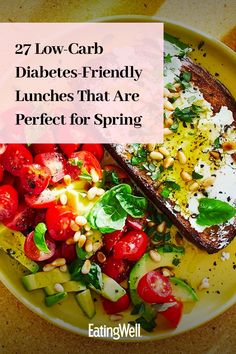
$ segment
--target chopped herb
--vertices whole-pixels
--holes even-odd
[[[221,147],[220,138],[221,137],[217,137],[214,141],[214,147],[215,149],[219,149]]]
[[[180,186],[174,181],[172,180],[168,180],[168,178],[165,182],[164,180],[164,184],[167,185],[165,186],[173,190],[180,190]]]
[[[164,187],[160,194],[161,194],[162,197],[166,199],[167,198],[168,198],[171,192],[171,189],[170,189],[166,187]]]
[[[174,110],[173,115],[173,116],[181,121],[186,122],[192,122],[193,119],[199,117],[199,113],[203,112],[204,110],[199,106],[192,104],[194,105],[181,109],[178,107]]]
[[[134,306],[131,312],[131,315],[135,315],[139,314],[140,315],[144,313],[145,309],[145,305],[142,303],[140,304],[138,304]]]
[[[88,172],[83,166],[81,169],[81,174],[79,176],[80,179],[84,179],[87,180],[92,181],[92,177],[91,176]]]
[[[170,253],[174,252],[175,253],[184,254],[185,251],[183,247],[174,245],[175,244],[168,243],[164,245],[157,248],[157,251],[161,253]]]
[[[156,323],[154,318],[148,321],[143,317],[140,317],[138,318],[134,321],[130,321],[129,323],[133,326],[135,326],[136,323],[140,324],[141,328],[148,332],[152,332],[155,327],[156,327]]]
[[[190,82],[192,74],[191,76],[191,72],[183,72],[181,75],[181,77],[184,81],[189,82]]]
[[[102,286],[103,286],[101,269],[99,265],[93,262],[91,264],[90,270],[88,274],[83,274],[81,271],[83,264],[84,260],[78,259],[75,260],[75,261],[70,264],[69,270],[71,274],[71,279],[77,281],[81,281],[85,284],[94,286],[94,288],[101,290]]]
[[[195,179],[195,180],[203,178],[203,175],[196,173],[198,172],[193,171],[192,174],[193,179]]]
[[[166,63],[170,63],[172,59],[172,57],[168,52],[168,54],[164,56],[164,62]]]
[[[180,263],[181,262],[179,258],[174,258],[172,262],[172,263],[174,266],[178,266]]]
[[[71,158],[70,157],[69,162],[72,166],[78,166],[76,167],[81,168],[83,165],[83,161],[77,158]]]
[[[204,45],[206,43],[202,40],[201,40],[198,45],[198,49],[200,50]]]
[[[179,124],[177,121],[173,123],[173,124],[168,128],[174,132],[177,132],[179,125]]]
[[[176,92],[176,88],[175,88],[174,84],[170,83],[166,84],[165,86],[168,90]]]

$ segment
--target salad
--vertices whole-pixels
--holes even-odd
[[[93,299],[93,292],[99,294],[105,313],[115,320],[122,319],[122,312],[130,311],[134,319],[131,324],[139,323],[144,330],[153,331],[156,326],[156,318],[163,316],[171,329],[177,327],[181,319],[184,303],[198,301],[198,295],[184,280],[175,276],[175,270],[184,255],[184,249],[182,239],[175,228],[165,215],[155,210],[132,184],[127,174],[115,164],[101,164],[104,152],[100,144],[85,144],[55,145],[51,144],[26,146],[18,144],[1,145],[0,219],[1,223],[0,247],[24,266],[29,271],[22,278],[22,284],[28,292],[42,288],[42,295],[45,299],[45,306],[50,306],[66,300],[69,295],[75,297],[85,316],[92,319],[96,314],[96,305]]]

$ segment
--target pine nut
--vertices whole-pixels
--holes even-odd
[[[165,232],[166,228],[166,223],[164,220],[162,223],[157,226],[157,232],[161,233]]]
[[[110,320],[113,321],[120,321],[123,317],[123,315],[121,314],[114,314],[110,315]]]
[[[161,153],[156,151],[152,151],[149,156],[150,156],[151,159],[159,161],[163,159],[164,157]]]
[[[54,290],[59,293],[62,292],[64,292],[64,288],[60,283],[56,283],[54,286]]]
[[[216,151],[210,151],[210,156],[217,160],[221,159],[221,155],[220,152]]]
[[[60,266],[60,268],[59,268],[61,272],[67,272],[68,268],[67,265],[62,265],[64,266]]]
[[[148,144],[147,147],[148,151],[151,152],[155,150],[155,148],[156,144]]]
[[[82,232],[78,231],[74,234],[73,238],[75,243],[79,241],[81,234],[81,233]]]
[[[209,279],[207,278],[203,278],[201,282],[198,287],[198,290],[201,290],[208,289],[210,285],[209,283]]]
[[[70,229],[71,227],[72,231],[76,232],[80,230],[80,228],[78,224],[74,222],[76,221],[72,220],[70,224]]]
[[[91,168],[90,172],[93,183],[97,183],[99,180],[99,176],[94,168]]]
[[[167,100],[164,100],[164,108],[168,110],[169,111],[173,111],[174,109],[173,105],[172,104],[172,103]]]
[[[65,184],[68,186],[71,182],[71,176],[67,174],[68,175],[65,175],[63,179]]]
[[[160,262],[161,258],[161,256],[158,252],[154,250],[150,250],[149,254],[151,258],[154,262]]]
[[[85,231],[89,231],[91,228],[89,224],[87,223],[84,227]]]
[[[95,253],[104,245],[102,243],[98,241],[99,242],[95,242],[93,245],[93,252]]]
[[[192,180],[192,176],[187,172],[182,170],[180,174],[181,178],[186,182],[190,182]]]
[[[76,224],[80,225],[78,226],[83,226],[87,224],[87,219],[83,216],[77,216],[75,219]]]
[[[187,160],[187,159],[183,151],[181,150],[180,149],[177,153],[177,157],[181,165],[182,164],[186,164]]]
[[[66,240],[66,244],[69,245],[75,244],[74,238],[72,238],[74,237],[70,238]]]
[[[89,189],[87,193],[87,198],[90,200],[92,200],[96,197],[97,193],[97,187],[93,187]]]
[[[197,191],[199,189],[199,185],[196,181],[194,182],[189,186],[189,190],[192,192]]]
[[[159,148],[159,152],[163,155],[167,157],[167,155],[168,157],[170,153],[168,149],[163,146]]]
[[[96,195],[99,196],[103,195],[105,192],[106,191],[102,188],[97,188],[97,190]]]
[[[207,178],[202,182],[202,186],[206,188],[207,187],[209,187],[213,185],[215,180],[215,177],[211,176]]]
[[[88,274],[90,270],[91,266],[91,264],[90,260],[86,260],[83,265],[81,270],[82,274]]]
[[[93,235],[93,231],[91,230],[90,230],[86,232],[85,235],[87,237],[88,237]]]
[[[164,93],[163,91],[164,97],[168,97],[166,98],[171,97],[171,93],[165,86],[164,89]]]
[[[163,163],[163,167],[166,169],[170,167],[174,164],[174,158],[170,157],[166,157],[168,158],[165,158]]]
[[[78,241],[78,245],[81,249],[83,247],[86,241],[86,236],[82,234],[82,236],[81,234]]]
[[[155,226],[155,222],[151,221],[148,222],[148,227],[152,227]]]
[[[174,275],[173,271],[172,273],[168,268],[162,268],[162,274],[166,277],[170,277]]]
[[[54,267],[51,263],[44,265],[43,270],[45,272],[51,271],[51,270],[55,269],[55,265]]]
[[[62,205],[66,205],[68,200],[67,197],[67,195],[63,193],[63,194],[60,195],[60,202]]]
[[[66,259],[64,258],[58,258],[51,263],[51,264],[56,267],[58,267],[62,266],[66,264]]]
[[[165,123],[165,127],[167,128],[171,127],[171,126],[174,122],[172,118],[168,117],[169,118],[165,118],[164,123]]]
[[[173,131],[168,128],[164,128],[163,130],[164,136],[167,136],[173,134]]]
[[[93,245],[91,240],[87,240],[85,244],[85,248],[86,252],[90,253],[91,252],[93,251]]]
[[[98,252],[97,254],[97,258],[100,263],[104,263],[106,261],[106,257],[104,253],[102,252]]]
[[[224,151],[226,151],[235,150],[236,148],[236,142],[224,142],[223,144],[222,142],[222,147]]]

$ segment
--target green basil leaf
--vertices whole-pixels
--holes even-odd
[[[50,253],[50,250],[47,245],[45,240],[45,236],[47,229],[46,225],[43,222],[36,225],[34,232],[34,242],[37,248],[41,251],[45,253]]]
[[[148,203],[146,198],[142,197],[134,196],[130,194],[129,194],[120,193],[116,194],[116,197],[120,203],[121,207],[130,215],[135,218],[139,218],[144,216],[145,215],[145,211]]]
[[[164,183],[166,187],[167,187],[174,190],[180,190],[180,187],[175,181],[171,180],[166,180]]]
[[[214,147],[215,149],[219,149],[221,147],[220,138],[221,137],[217,137],[214,141]]]
[[[198,172],[193,171],[192,174],[193,179],[195,179],[195,180],[203,178],[203,175],[196,173]]]
[[[199,214],[196,220],[198,225],[204,226],[208,226],[217,225],[227,221],[236,215],[236,209],[229,204],[225,202],[219,200],[207,198],[203,198],[199,200],[199,208],[198,206]]]
[[[166,187],[164,187],[160,194],[162,194],[160,195],[164,198],[168,198],[171,192],[171,189],[170,189]]]
[[[72,262],[69,268],[69,272],[71,273],[71,279],[76,281],[80,281],[86,285],[91,285],[95,288],[101,290],[103,285],[101,269],[99,265],[93,262],[91,264],[90,270],[88,274],[83,274],[81,271],[84,261],[84,260],[77,259],[73,262]]]
[[[104,233],[110,233],[117,230],[120,230],[124,227],[127,215],[127,213],[121,208],[117,205],[117,207],[116,207],[108,205],[100,209],[97,215],[96,225],[101,232]]]

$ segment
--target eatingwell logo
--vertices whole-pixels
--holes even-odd
[[[137,322],[134,326],[128,323],[129,324],[120,324],[114,327],[110,327],[105,325],[97,326],[96,326],[92,323],[90,323],[88,329],[88,335],[89,337],[98,338],[111,338],[115,340],[119,340],[121,338],[137,338],[141,337],[140,330],[140,324],[138,323]]]

